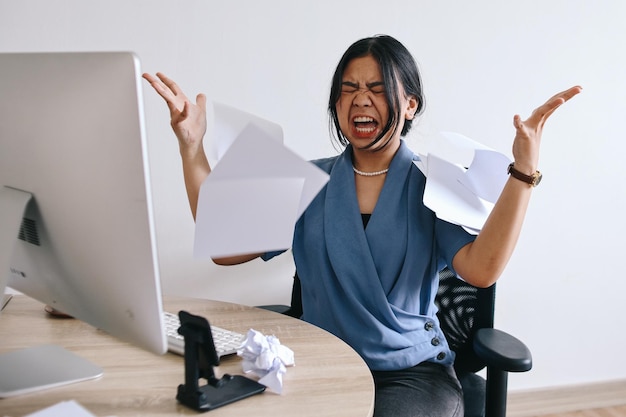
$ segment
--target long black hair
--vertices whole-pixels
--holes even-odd
[[[401,114],[399,94],[416,97],[418,106],[415,116],[422,112],[424,107],[424,101],[421,77],[416,63],[413,57],[403,44],[391,36],[385,35],[379,35],[359,40],[352,44],[345,52],[339,62],[332,79],[328,108],[330,128],[332,136],[337,143],[343,147],[347,146],[349,142],[340,128],[336,107],[341,94],[343,74],[347,66],[353,59],[370,55],[378,62],[382,74],[389,116],[388,120],[381,133],[369,144],[364,148],[370,148],[377,144],[391,130],[395,131],[398,125],[397,121]],[[413,120],[406,120],[400,136],[405,136],[410,130]],[[404,92],[397,91],[399,83],[404,88]],[[389,139],[378,149],[384,148],[393,135],[390,135]]]

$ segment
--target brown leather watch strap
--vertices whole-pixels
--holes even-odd
[[[541,181],[542,177],[541,171],[537,171],[531,175],[527,175],[519,171],[514,167],[514,163],[509,164],[507,172],[514,178],[526,183],[535,188]]]

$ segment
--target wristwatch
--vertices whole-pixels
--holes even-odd
[[[509,164],[507,172],[514,178],[526,183],[535,188],[541,181],[542,177],[541,171],[537,171],[531,175],[527,175],[521,172],[514,168],[514,163]]]

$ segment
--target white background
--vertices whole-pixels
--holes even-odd
[[[619,0],[434,1],[418,0],[311,1],[107,0],[0,0],[0,52],[54,51],[132,50],[140,56],[145,72],[162,71],[174,78],[191,97],[202,91],[212,98],[277,122],[284,127],[286,145],[309,160],[335,153],[329,141],[326,107],[331,74],[346,46],[362,37],[384,32],[399,38],[414,54],[423,73],[427,110],[407,141],[415,149],[426,148],[426,138],[441,130],[457,131],[509,154],[513,134],[512,119],[516,112],[525,117],[554,93],[579,83],[585,91],[557,111],[545,129],[540,166],[545,179],[535,192],[519,246],[498,286],[496,326],[524,340],[534,353],[534,370],[510,376],[510,389],[538,388],[626,378],[625,289],[623,271],[626,201],[624,189],[625,178],[626,60],[626,3]],[[261,261],[238,267],[220,267],[192,258],[193,225],[185,196],[176,140],[170,130],[166,105],[145,83],[145,104],[164,291],[252,304],[288,302],[293,268],[289,254],[265,264]]]

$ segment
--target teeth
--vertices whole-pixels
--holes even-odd
[[[354,122],[359,123],[365,123],[374,122],[374,119],[370,117],[360,116],[362,117],[356,117],[354,120]]]
[[[376,129],[374,128],[368,128],[356,127],[356,131],[360,133],[370,133],[374,131]]]

